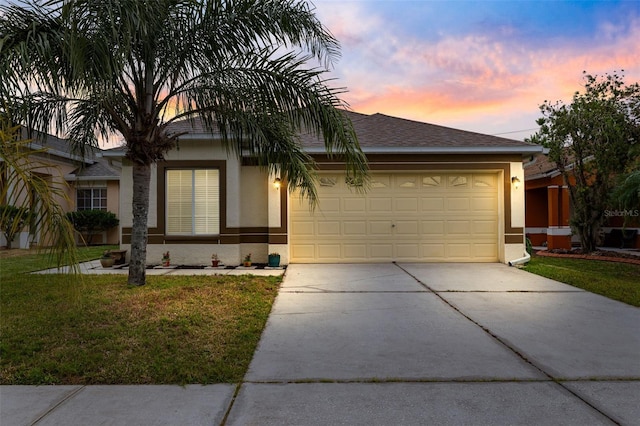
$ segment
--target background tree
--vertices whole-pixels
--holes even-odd
[[[635,159],[633,152],[640,142],[640,87],[637,82],[626,86],[622,77],[614,73],[600,77],[585,74],[584,93],[576,92],[570,105],[545,101],[540,108],[543,116],[537,122],[541,129],[529,140],[549,148],[549,159],[555,162],[568,188],[573,209],[570,224],[580,238],[583,250],[588,252],[596,250],[596,237],[605,217],[605,210],[611,207],[612,193],[617,178]]]
[[[338,97],[343,90],[330,87],[323,75],[339,56],[339,44],[315,16],[308,3],[296,0],[56,0],[42,1],[33,0],[0,8],[0,88],[22,114],[15,119],[42,130],[52,125],[81,150],[84,144],[96,145],[98,135],[121,134],[126,144],[126,155],[133,165],[133,216],[129,284],[145,284],[149,190],[151,166],[175,146],[179,134],[169,132],[167,126],[176,120],[200,117],[207,128],[220,130],[224,145],[238,155],[244,150],[257,159],[259,165],[286,178],[292,191],[297,188],[313,202],[316,197],[313,161],[302,149],[296,135],[303,131],[322,136],[328,153],[340,153],[347,165],[347,173],[359,181],[366,175],[366,159],[359,147],[351,124],[340,111],[345,105]]]

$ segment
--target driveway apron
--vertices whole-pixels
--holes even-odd
[[[617,302],[501,264],[384,264],[290,265],[254,358],[226,419],[226,424],[548,424],[638,424],[640,387],[640,309]]]

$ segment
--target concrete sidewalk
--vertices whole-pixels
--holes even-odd
[[[0,386],[0,425],[76,425],[97,424],[126,425],[225,424],[229,425],[430,424],[552,425],[640,424],[640,309],[499,264],[384,264],[376,265],[290,265],[244,382],[238,385],[142,386]]]
[[[182,269],[176,266],[168,267],[157,267],[145,270],[147,275],[239,275],[250,274],[264,276],[274,276],[283,275],[285,271],[284,267],[273,268],[269,267],[259,268],[254,266],[250,267],[239,266],[230,268],[222,267],[205,267],[202,269]],[[106,268],[102,267],[99,260],[79,263],[80,273],[91,275],[106,275],[113,274],[124,275],[128,274],[128,269],[127,265],[123,265]],[[64,266],[60,268],[52,268],[40,271],[34,272],[36,274],[57,274],[69,272],[69,266]]]

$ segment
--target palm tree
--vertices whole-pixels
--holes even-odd
[[[333,88],[323,76],[339,56],[339,44],[313,13],[313,8],[301,0],[48,0],[31,0],[27,5],[0,7],[0,90],[22,113],[19,119],[38,129],[54,127],[56,132],[64,132],[78,149],[114,132],[121,135],[126,145],[126,156],[133,165],[133,221],[129,283],[135,285],[145,284],[147,222],[151,165],[173,148],[180,134],[171,133],[167,126],[177,120],[199,117],[207,128],[221,131],[224,145],[237,154],[246,149],[266,169],[284,176],[293,190],[298,189],[314,203],[316,196],[313,160],[303,152],[296,135],[303,131],[322,136],[328,153],[340,155],[345,161],[348,174],[359,182],[366,176],[366,158],[360,149],[350,123],[339,110],[347,106],[338,98],[344,89]]]

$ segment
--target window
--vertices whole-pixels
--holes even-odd
[[[166,235],[214,235],[220,233],[219,169],[183,169],[181,170],[166,170]]]
[[[76,206],[78,211],[85,210],[90,210],[94,209],[107,211],[107,188],[79,188],[77,191],[77,202]]]

